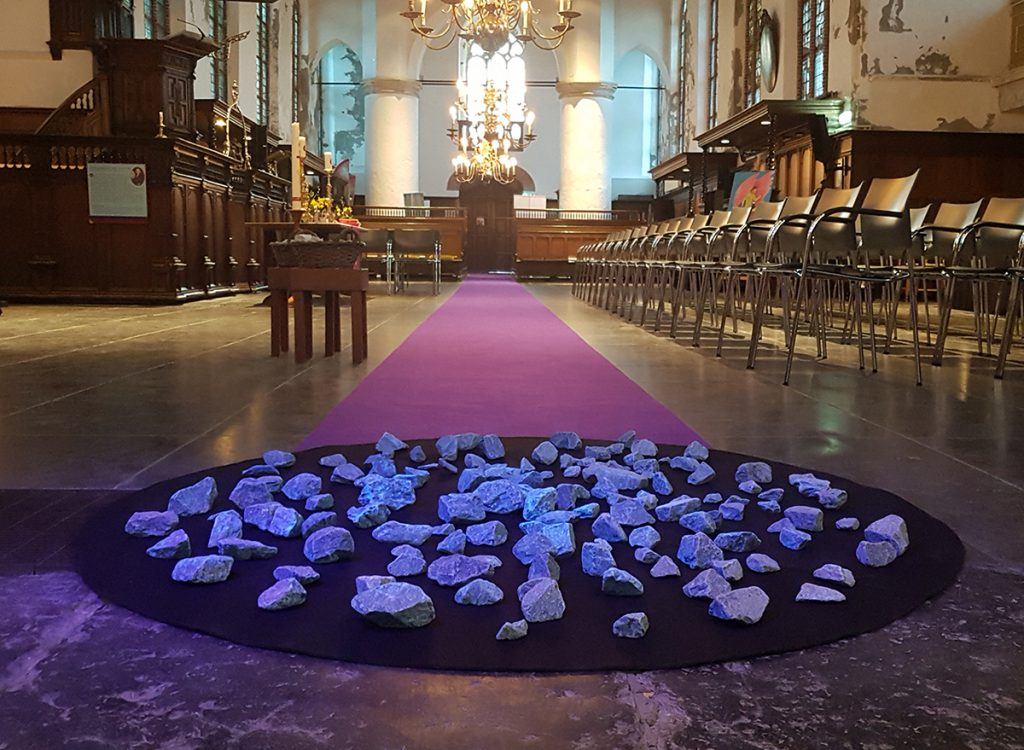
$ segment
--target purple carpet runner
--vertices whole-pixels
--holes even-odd
[[[560,430],[574,430],[585,438],[611,440],[629,428],[655,441],[684,444],[697,437],[696,433],[590,346],[524,288],[510,278],[470,277],[343,401],[335,407],[303,443],[302,448],[333,444],[373,443],[385,429],[410,440],[461,432],[495,433],[504,436],[545,436]]]

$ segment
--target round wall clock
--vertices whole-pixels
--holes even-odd
[[[778,26],[776,21],[769,11],[765,10],[761,14],[759,26],[759,51],[761,80],[768,92],[773,92],[777,83],[779,67],[778,42]]]

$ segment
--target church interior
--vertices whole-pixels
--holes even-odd
[[[1024,748],[1024,426],[1024,241],[1024,0],[61,0],[4,0],[0,13],[0,590],[9,614],[0,621],[0,748],[696,748],[750,750],[822,748]]]

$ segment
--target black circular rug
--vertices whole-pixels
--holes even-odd
[[[750,503],[741,522],[723,521],[720,531],[753,530],[763,541],[757,551],[777,559],[782,571],[762,575],[747,570],[733,588],[757,585],[771,597],[762,621],[750,627],[722,621],[708,615],[709,600],[687,598],[680,589],[697,574],[679,562],[682,577],[654,579],[625,542],[614,545],[616,564],[642,580],[646,590],[641,597],[618,597],[601,593],[601,579],[583,574],[579,551],[593,536],[589,519],[574,523],[577,552],[559,560],[566,611],[561,620],[530,625],[528,637],[515,641],[496,641],[495,635],[504,622],[522,619],[516,589],[527,578],[527,569],[512,555],[512,546],[521,536],[518,513],[499,517],[509,530],[509,540],[499,548],[467,546],[466,554],[494,554],[504,561],[491,580],[504,591],[504,600],[488,607],[455,604],[455,588],[441,587],[423,575],[402,579],[419,586],[433,599],[437,618],[427,627],[407,630],[383,629],[366,622],[350,608],[357,575],[386,575],[392,547],[373,540],[370,530],[357,529],[344,515],[360,491],[354,486],[329,483],[330,469],[318,465],[319,457],[339,451],[357,465],[376,450],[371,445],[323,447],[299,453],[295,465],[281,472],[285,479],[299,472],[316,472],[335,499],[339,522],[353,533],[356,549],[352,560],[314,566],[323,578],[309,587],[305,605],[273,613],[257,608],[257,596],[274,582],[273,569],[284,564],[306,565],[301,539],[280,539],[246,524],[243,536],[279,547],[276,558],[235,562],[228,581],[204,586],[175,583],[170,576],[175,561],[149,558],[144,552],[156,539],[130,537],[122,529],[135,510],[164,510],[170,494],[207,476],[215,477],[220,492],[212,512],[235,507],[227,499],[244,468],[263,461],[259,459],[206,470],[160,483],[111,503],[88,521],[76,541],[77,565],[83,580],[105,600],[159,621],[242,644],[366,664],[450,670],[527,671],[645,670],[682,667],[802,649],[874,630],[906,615],[953,583],[963,563],[964,546],[948,526],[893,494],[824,473],[816,474],[849,492],[849,501],[839,510],[826,510],[824,527],[802,551],[787,550],[766,528],[781,517]],[[870,568],[856,561],[855,551],[867,524],[893,512],[905,518],[911,540],[909,550],[885,568]],[[687,473],[663,467],[675,490],[663,501],[681,495],[736,494],[735,468],[752,457],[713,450],[708,462],[718,471],[716,480],[696,488],[686,484]],[[811,572],[830,562],[853,570],[857,580],[842,603],[797,602],[794,598],[804,582],[814,582]],[[437,525],[437,497],[456,491],[457,476],[439,468],[417,493],[417,503],[392,513],[391,520]],[[612,623],[623,614],[640,611],[647,613],[651,626],[645,638],[633,640],[613,636]],[[196,556],[217,552],[206,548],[211,523],[205,514],[180,519]],[[774,487],[786,488],[781,506],[815,505],[787,483],[788,474],[807,471],[773,461]],[[691,533],[676,523],[659,522],[657,551],[675,558],[681,535]],[[507,464],[515,467],[542,439],[505,439]],[[860,531],[836,530],[835,520],[852,515],[861,521]],[[429,563],[438,556],[435,536],[421,547]],[[433,440],[409,441],[423,446],[430,462],[436,458]],[[682,455],[684,448],[660,445],[660,456]],[[552,484],[583,479],[565,480],[556,463]],[[279,494],[274,498],[301,511],[303,507]],[[406,453],[397,454],[399,469],[408,463]],[[725,554],[743,561],[747,554]]]

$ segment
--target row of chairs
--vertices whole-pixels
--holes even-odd
[[[739,317],[749,318],[751,331],[746,366],[754,368],[765,324],[778,319],[788,348],[784,384],[790,380],[798,336],[803,332],[815,338],[818,358],[827,359],[830,332],[838,331],[844,344],[856,338],[861,369],[869,350],[872,371],[877,372],[879,348],[887,354],[899,338],[901,302],[907,300],[917,382],[922,384],[920,301],[924,298],[926,343],[932,345],[931,298],[934,293],[938,308],[932,363],[940,366],[950,329],[953,309],[963,285],[969,286],[978,353],[991,353],[1002,320],[1002,333],[995,375],[1002,378],[1024,301],[1024,199],[994,198],[967,204],[942,203],[928,222],[933,207],[908,208],[908,200],[919,173],[901,178],[875,180],[849,189],[823,188],[813,195],[677,219],[615,233],[579,251],[573,279],[573,294],[645,327],[651,314],[657,332],[670,314],[669,335],[677,337],[680,323],[693,310],[693,345],[700,346],[706,319],[718,327],[717,353],[720,357],[728,318],[737,333]]]
[[[365,246],[363,258],[365,265],[379,265],[386,283],[388,294],[398,293],[405,290],[410,276],[410,271],[416,267],[427,267],[431,279],[433,295],[437,295],[440,291],[442,264],[442,247],[440,233],[435,230],[364,229],[359,235]]]

